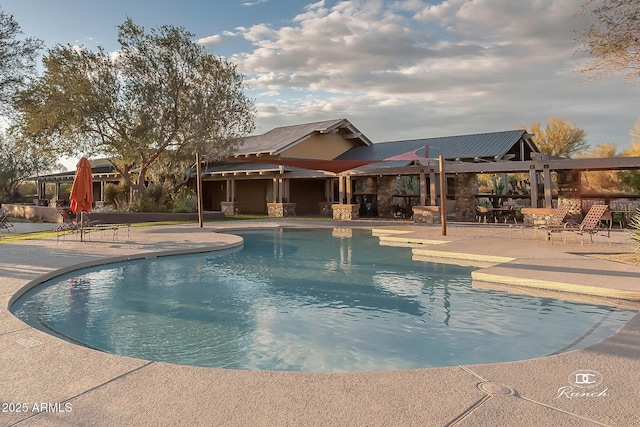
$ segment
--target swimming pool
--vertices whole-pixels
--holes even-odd
[[[62,275],[27,292],[12,305],[11,312],[31,325],[77,343],[108,352],[151,360],[190,365],[240,369],[314,371],[349,371],[403,369],[521,360],[585,346],[610,335],[632,317],[634,312],[608,307],[474,289],[471,285],[470,268],[442,264],[411,261],[411,249],[381,246],[369,231],[345,229],[280,229],[239,233],[246,239],[243,250],[138,260],[81,270]]]

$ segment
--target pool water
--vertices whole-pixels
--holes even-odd
[[[131,261],[75,271],[58,277],[27,292],[10,308],[15,315],[33,326],[73,342],[104,351],[144,359],[189,365],[238,369],[310,371],[351,371],[405,369],[520,360],[583,347],[610,335],[633,316],[634,312],[607,307],[475,289],[471,285],[471,268],[434,263],[411,261],[411,249],[380,246],[370,231],[345,229],[279,229],[238,233],[246,240],[243,249]]]

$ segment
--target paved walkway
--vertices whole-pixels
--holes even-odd
[[[207,223],[203,230],[194,225],[131,228],[131,236],[114,242],[107,239],[81,242],[74,238],[30,240],[0,245],[0,425],[40,426],[189,425],[272,425],[525,426],[623,426],[640,425],[639,389],[640,379],[640,316],[636,316],[615,335],[586,349],[532,360],[507,363],[399,371],[340,373],[259,372],[181,366],[116,356],[77,346],[32,329],[11,315],[7,308],[18,292],[35,281],[74,266],[101,263],[115,257],[132,258],[155,253],[212,250],[240,244],[238,237],[223,233],[228,228],[277,226],[278,222],[237,222]],[[319,226],[347,226],[373,228],[383,244],[415,246],[414,257],[434,258],[442,262],[467,263],[483,267],[474,272],[474,286],[503,288],[513,292],[547,295],[560,289],[574,291],[566,296],[579,299],[608,290],[614,295],[632,296],[640,290],[640,268],[583,256],[588,252],[629,252],[632,248],[622,232],[615,232],[611,247],[601,239],[595,244],[554,243],[524,239],[501,226],[450,226],[446,237],[440,236],[440,227],[413,227],[405,224],[357,221],[347,223],[283,221],[286,225]],[[579,383],[595,377],[603,381],[597,387],[581,388]],[[619,304],[638,310],[634,302],[607,300],[609,304]]]

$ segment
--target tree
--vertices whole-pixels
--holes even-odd
[[[23,34],[18,23],[14,20],[13,15],[7,14],[0,9],[0,113],[9,113],[9,107],[12,103],[12,98],[14,93],[23,86],[28,76],[35,72],[36,58],[42,46],[42,41],[32,38],[20,39],[19,37]]]
[[[531,131],[534,135],[532,139],[542,153],[554,156],[567,157],[571,157],[588,149],[589,145],[586,141],[585,136],[585,132],[576,125],[569,123],[566,119],[557,117],[550,117],[548,123],[543,130],[539,122],[532,124]]]
[[[592,21],[583,31],[579,39],[579,50],[587,52],[594,59],[578,68],[578,72],[593,79],[605,76],[615,72],[625,73],[627,79],[632,79],[640,76],[640,0],[608,0],[604,1],[588,0],[584,5],[582,15],[592,17]]]
[[[53,156],[47,156],[26,144],[17,142],[16,136],[2,132],[0,135],[0,199],[4,199],[11,200],[17,198],[18,193],[18,189],[28,178],[41,173],[47,173],[57,167],[57,158]]]
[[[583,189],[595,192],[613,192],[620,191],[620,183],[621,183],[619,171],[612,170],[610,171],[590,171],[582,173],[582,179]],[[579,155],[579,157],[586,158],[610,158],[618,156],[617,149],[617,145],[613,143],[602,143]]]
[[[241,138],[253,130],[254,106],[244,95],[243,76],[238,73],[235,64],[207,53],[202,46],[193,41],[194,36],[181,27],[163,26],[146,33],[143,28],[135,25],[130,18],[117,28],[121,49],[111,54],[100,49],[94,52],[83,47],[59,45],[49,50],[44,59],[45,74],[20,94],[18,108],[23,114],[22,128],[27,135],[65,155],[94,154],[106,155],[128,185],[138,191],[143,189],[148,176],[159,163],[170,160],[177,164],[193,164],[194,153],[198,151],[209,158],[226,154],[235,147]]]
[[[622,185],[624,191],[632,193],[640,193],[640,170],[626,170],[619,173]],[[631,139],[630,144],[630,148],[622,152],[621,156],[632,157],[640,157],[640,119],[635,124],[635,128],[630,131]]]

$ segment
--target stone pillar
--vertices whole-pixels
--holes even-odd
[[[288,217],[296,215],[295,211],[296,205],[295,203],[267,203],[268,217]]]
[[[564,171],[557,171],[558,185],[558,206],[565,206],[568,210],[568,219],[576,222],[580,222],[582,218],[581,183],[581,171],[566,170]]]
[[[377,179],[377,200],[378,216],[381,217],[392,218],[394,213],[392,208],[393,202],[393,195],[395,191],[395,180],[393,176],[382,176]]]
[[[221,202],[221,212],[226,215],[237,215],[239,212],[239,203],[235,202]]]
[[[474,221],[475,219],[476,202],[475,195],[477,192],[478,182],[476,173],[460,173],[456,175],[455,201],[456,219],[462,221]]]
[[[435,223],[440,222],[441,218],[439,206],[412,206],[413,215],[413,219],[414,223],[424,224],[428,225],[432,225]]]
[[[360,204],[332,204],[333,220],[351,220],[359,218],[359,212]]]
[[[332,203],[330,202],[319,202],[319,212],[321,216],[330,217],[332,216],[332,207],[331,209]]]

